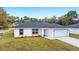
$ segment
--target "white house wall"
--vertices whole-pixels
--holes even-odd
[[[42,30],[44,29],[39,29],[38,32],[39,35],[42,36]]]
[[[75,34],[79,34],[79,28],[69,28],[70,32],[71,33]]]
[[[55,38],[54,35],[55,35],[54,30],[56,30],[57,28],[38,28],[39,30],[38,30],[38,35],[39,35],[41,36],[44,37],[44,34],[47,35],[45,37],[49,39],[54,39]],[[21,37],[21,36],[34,36],[32,35],[32,28],[24,28],[24,35],[19,35],[19,28],[16,28],[14,29],[14,37]],[[64,28],[60,28],[60,30],[61,30],[59,33],[60,35],[64,35],[64,33],[62,34],[62,32],[61,31],[63,31]],[[46,32],[44,33],[44,29],[46,29]],[[77,31],[79,33],[78,30]],[[58,34],[58,33],[55,33]],[[69,34],[66,34],[69,35]],[[68,31],[68,32],[70,32]],[[59,29],[59,28],[58,28]]]
[[[53,29],[46,29],[46,36],[45,37],[49,39],[53,39]]]
[[[32,36],[32,29],[24,29],[24,33],[23,31],[24,34],[23,35],[19,35],[19,29],[16,29],[15,27],[14,32],[14,37],[18,37],[25,36]]]
[[[24,36],[32,36],[32,29],[24,29]]]
[[[18,32],[19,34],[19,30],[18,29],[14,29],[14,37],[18,37],[19,36]]]

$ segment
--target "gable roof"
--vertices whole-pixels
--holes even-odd
[[[75,24],[71,25],[65,27],[67,28],[79,28],[79,22],[78,24]]]
[[[63,26],[55,23],[51,24],[52,23],[40,22],[19,22],[16,24],[17,25],[13,27],[16,28],[63,28]]]

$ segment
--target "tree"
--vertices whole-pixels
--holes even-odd
[[[20,20],[20,18],[18,17],[15,18],[18,20]]]
[[[38,19],[38,22],[42,22],[42,19]]]
[[[12,23],[16,22],[16,17],[14,16],[9,16],[9,22]]]
[[[72,11],[69,11],[66,15],[65,13],[65,17],[66,17],[72,20],[79,17],[78,16],[78,15],[76,11],[70,10]]]
[[[24,20],[29,20],[29,17],[25,16],[24,17],[23,16]]]
[[[38,19],[34,18],[30,18],[30,21],[33,22],[38,22]]]
[[[48,18],[46,17],[43,19],[41,20],[44,22],[48,22]]]
[[[50,18],[49,21],[51,23],[56,23],[57,21],[56,16],[54,16]]]
[[[70,24],[70,22],[67,17],[61,16],[63,17],[59,17],[57,23],[61,25],[65,25],[66,26]]]
[[[18,17],[16,17],[16,22],[20,22],[20,18]]]
[[[72,11],[70,11],[66,14],[63,16],[59,17],[57,22],[62,25],[69,25],[77,23],[75,19],[74,21],[74,19],[78,18],[78,15],[76,11],[70,10]]]
[[[3,28],[7,28],[9,23],[8,20],[9,22],[9,16],[6,12],[1,6],[0,8],[0,29]]]
[[[25,22],[25,20],[21,17],[19,21],[20,22]]]

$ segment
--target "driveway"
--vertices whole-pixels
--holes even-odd
[[[79,40],[74,38],[68,37],[63,37],[59,38],[56,39],[58,39],[65,42],[75,46],[78,47],[79,47]]]

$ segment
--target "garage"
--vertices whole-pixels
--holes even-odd
[[[71,31],[69,32],[73,34],[78,34],[79,36],[79,23],[77,24],[70,25],[65,28],[67,28]]]
[[[70,33],[77,34],[79,35],[79,28],[69,28],[70,32]]]
[[[55,29],[54,32],[54,37],[65,37],[69,36],[69,30],[67,29]]]

